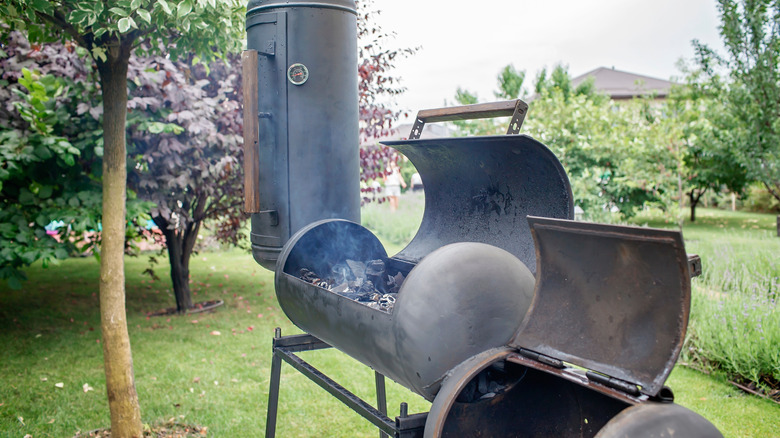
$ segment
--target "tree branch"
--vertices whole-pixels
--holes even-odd
[[[53,16],[36,10],[35,13],[41,20],[51,23],[55,27],[60,29],[70,36],[75,42],[86,49],[91,50],[90,44],[89,44],[84,35],[80,34],[76,28],[66,20],[61,11],[57,10]]]

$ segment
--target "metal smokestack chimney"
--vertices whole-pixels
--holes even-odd
[[[360,223],[357,48],[356,3],[351,0],[290,1],[280,0],[253,0],[248,3],[246,23],[248,49],[244,54],[245,210],[251,213],[251,245],[256,262],[273,270],[282,247],[295,232],[313,222],[324,219],[341,218]]]

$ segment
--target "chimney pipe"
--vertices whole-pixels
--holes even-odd
[[[282,0],[251,0],[247,7],[247,53],[244,57],[245,87],[245,108],[257,113],[245,115],[245,150],[247,173],[245,210],[251,213],[251,240],[253,255],[257,262],[268,269],[273,269],[282,247],[296,231],[315,221],[339,218],[360,223],[356,4],[350,0],[327,0],[299,2]],[[256,72],[256,84],[250,84],[255,75],[246,73]]]

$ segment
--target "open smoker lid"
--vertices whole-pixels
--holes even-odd
[[[458,242],[479,242],[499,247],[515,255],[533,272],[536,266],[534,246],[527,220],[527,215],[572,219],[573,215],[573,199],[569,180],[560,162],[546,146],[532,138],[524,135],[422,139],[382,142],[404,154],[414,165],[422,178],[425,194],[425,211],[419,230],[409,245],[393,258],[415,263],[431,252],[445,245]]]
[[[640,386],[640,392],[650,395],[658,394],[676,362],[684,340],[690,308],[690,274],[681,234],[676,231],[586,223],[563,220],[528,217],[537,250],[537,279],[534,300],[510,346],[530,350]]]

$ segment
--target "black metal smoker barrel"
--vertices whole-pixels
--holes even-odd
[[[245,114],[245,143],[250,179],[245,186],[254,194],[253,202],[247,210],[252,213],[251,243],[254,257],[260,265],[272,270],[283,245],[296,231],[313,222],[324,219],[339,218],[359,222],[360,212],[359,181],[356,7],[352,0],[326,0],[299,2],[284,0],[251,0],[247,7],[247,45],[252,57],[245,56],[245,94],[248,74],[256,74],[256,95],[245,95],[246,109],[256,100],[256,114]]]
[[[426,198],[425,212],[418,234],[404,250],[390,259],[372,232],[356,224],[340,220],[326,220],[309,225],[291,238],[280,256],[276,274],[277,298],[286,315],[299,327],[430,400],[434,397],[446,373],[464,360],[487,349],[506,345],[517,329],[532,300],[536,261],[533,240],[526,215],[570,218],[573,211],[569,181],[559,161],[544,145],[526,136],[491,137],[414,140],[392,143],[414,163],[424,182]],[[362,262],[376,259],[384,261],[391,276],[400,272],[405,278],[391,313],[375,309],[299,278],[302,268],[314,272],[323,278],[329,276],[333,267],[351,260]]]

